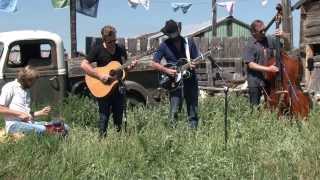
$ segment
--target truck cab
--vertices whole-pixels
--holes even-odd
[[[80,57],[72,59],[66,59],[65,55],[65,51],[61,37],[54,33],[45,31],[31,30],[26,30],[24,31],[13,31],[0,33],[0,88],[6,83],[15,79],[18,71],[28,65],[32,66],[38,70],[40,74],[40,78],[34,85],[31,90],[31,95],[32,101],[38,104],[55,104],[62,101],[66,95],[70,93],[73,94],[90,95],[84,81],[84,72],[80,69],[80,64],[83,57]],[[153,99],[147,90],[142,85],[137,82],[128,80],[125,83],[127,87],[127,92],[129,100],[131,99],[134,103],[142,103],[146,104],[153,103]]]
[[[43,31],[12,31],[8,32],[0,33],[0,85],[1,87],[6,83],[15,79],[18,71],[25,66],[30,65],[38,70],[40,74],[40,78],[34,85],[31,90],[31,96],[33,101],[41,104],[49,102],[53,103],[55,102],[66,94],[66,84],[67,72],[66,65],[64,62],[64,47],[61,38],[56,34]]]

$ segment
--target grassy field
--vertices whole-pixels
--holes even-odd
[[[60,139],[56,137],[42,137],[30,136],[17,142],[8,142],[0,145],[0,179],[260,179],[320,179],[320,136],[319,107],[314,107],[308,123],[285,120],[278,121],[275,114],[265,110],[255,111],[251,114],[246,99],[242,97],[230,96],[229,125],[229,141],[225,150],[224,137],[223,108],[225,104],[222,97],[213,97],[202,101],[200,105],[200,113],[201,123],[197,131],[188,129],[185,115],[181,115],[177,129],[170,129],[167,124],[168,108],[165,104],[147,108],[142,107],[131,110],[128,114],[128,125],[126,133],[118,133],[111,127],[107,139],[99,140],[95,127],[98,116],[95,104],[87,99],[79,99],[71,96],[66,103],[55,107],[55,111],[59,112],[72,127],[72,131],[68,139]]]

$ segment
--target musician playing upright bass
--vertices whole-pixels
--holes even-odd
[[[115,60],[120,62],[122,64],[125,59],[126,61],[127,57],[125,48],[121,46],[116,43],[116,29],[109,25],[102,28],[101,32],[103,43],[95,46],[87,56],[81,63],[81,67],[85,72],[87,74],[98,79],[103,82],[108,82],[109,79],[114,78],[108,74],[100,74],[92,67],[91,63],[96,62],[98,67],[102,67],[108,65],[108,63]],[[115,126],[116,124],[117,132],[121,130],[123,116],[124,106],[124,96],[120,89],[116,87],[107,97],[97,98],[99,109],[99,117],[100,115],[99,126],[100,136],[102,137],[106,136],[109,118],[111,111],[113,114],[113,118]],[[133,68],[137,63],[135,59],[127,69]]]
[[[176,76],[177,71],[166,67],[159,63],[162,60],[163,56],[168,63],[173,64],[177,64],[180,58],[186,58],[186,46],[187,40],[180,35],[181,30],[177,22],[170,20],[165,23],[165,26],[160,30],[170,38],[161,43],[159,49],[155,52],[153,60],[151,64],[153,68],[157,69],[159,71],[167,74],[171,76]],[[179,87],[169,93],[170,107],[170,125],[175,128],[176,124],[176,121],[178,117],[178,114],[181,110],[182,106],[183,98],[185,98],[187,109],[189,124],[190,128],[196,128],[198,125],[198,83],[194,69],[195,65],[191,63],[191,77],[183,80],[183,87]],[[191,60],[199,56],[199,52],[193,40],[188,38],[189,49]]]
[[[275,38],[272,36],[266,36],[265,31],[265,26],[262,20],[256,20],[251,23],[250,30],[253,38],[247,45],[245,49],[244,56],[245,63],[246,63],[248,68],[247,71],[247,77],[249,92],[249,99],[251,107],[255,105],[260,105],[260,99],[263,93],[266,94],[264,87],[265,87],[266,83],[263,73],[266,72],[277,72],[280,70],[275,65],[275,64],[267,66],[265,65],[268,60],[272,57],[274,57],[274,53],[275,45],[274,46]],[[284,39],[288,39],[288,33],[284,33],[283,31],[277,30],[274,35]]]

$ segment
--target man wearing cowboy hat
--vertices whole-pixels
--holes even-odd
[[[166,67],[160,63],[162,58],[166,58],[165,59],[167,63],[176,65],[180,60],[182,58],[187,58],[187,54],[186,47],[189,47],[190,58],[193,59],[199,56],[199,52],[194,42],[191,38],[187,40],[180,35],[181,31],[180,22],[179,24],[173,20],[168,20],[170,21],[166,21],[165,26],[161,30],[161,32],[168,36],[168,39],[161,43],[159,49],[155,52],[153,60],[151,64],[152,67],[159,71],[167,74],[171,76],[176,76],[177,72],[175,69],[171,69]],[[198,87],[198,81],[194,70],[195,66],[194,64],[191,64],[190,74],[191,73],[190,78],[183,80],[183,86],[169,92],[170,108],[170,118],[169,116],[171,126],[175,127],[179,112],[181,111],[183,99],[185,99],[186,103],[189,125],[190,128],[196,128],[198,125],[198,117],[197,113],[198,109],[198,96],[199,92]],[[188,43],[188,46],[185,45]]]

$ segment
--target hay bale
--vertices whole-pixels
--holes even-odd
[[[1,128],[0,129],[0,143],[4,143],[10,141],[16,141],[22,139],[25,135],[22,133],[15,133],[11,135],[6,134],[5,129]]]

